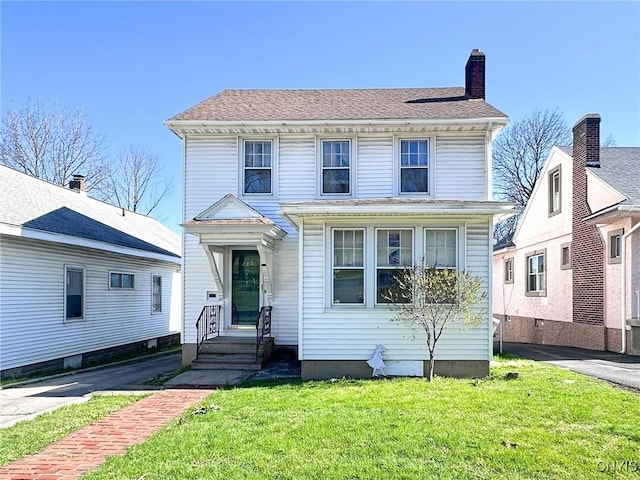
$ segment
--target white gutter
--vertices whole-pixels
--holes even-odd
[[[319,119],[313,120],[244,120],[240,121],[218,120],[168,120],[162,123],[171,129],[175,128],[199,126],[201,127],[212,126],[259,126],[272,125],[277,126],[300,125],[347,125],[351,126],[358,125],[401,125],[432,124],[436,125],[445,124],[459,125],[476,124],[485,124],[488,122],[490,126],[494,123],[504,125],[509,121],[506,117],[479,117],[481,118],[457,119],[426,119],[422,118],[410,119],[357,119],[323,120]]]
[[[640,228],[640,222],[638,222],[627,232],[621,236],[621,283],[622,287],[621,294],[621,325],[622,329],[621,336],[621,349],[620,353],[626,353],[626,276],[626,249],[625,247],[627,238]]]

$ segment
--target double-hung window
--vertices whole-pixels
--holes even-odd
[[[622,237],[624,233],[624,229],[617,229],[608,233],[608,249],[607,260],[609,264],[617,263],[621,263],[622,245]]]
[[[561,174],[560,165],[553,170],[549,174],[549,215],[551,216],[556,214],[561,211]]]
[[[152,313],[162,313],[162,277],[159,275],[152,275]]]
[[[400,171],[399,187],[400,193],[419,193],[426,194],[430,193],[429,176],[430,165],[429,156],[429,141],[426,139],[418,139],[414,140],[404,139],[399,140],[400,159],[399,157]]]
[[[243,194],[272,194],[272,140],[245,140],[243,148],[243,171],[244,175],[243,182]]]
[[[409,229],[378,229],[376,233],[376,303],[390,303],[389,296],[400,302],[405,301],[409,301],[410,297],[403,298],[399,290],[398,279],[405,269],[411,267],[413,263],[413,231]]]
[[[540,252],[536,252],[526,255],[527,269],[527,283],[526,294],[530,296],[542,296],[546,295],[545,266],[545,251]]]
[[[78,267],[65,266],[65,289],[64,293],[65,297],[65,320],[82,320],[84,317],[84,268]]]
[[[425,234],[425,266],[436,269],[457,269],[457,236],[458,230],[454,228],[427,228]]]
[[[322,140],[321,145],[322,194],[350,194],[351,170],[351,149],[349,140]]]
[[[333,278],[333,304],[357,304],[361,305],[365,303],[364,296],[364,229],[333,229],[333,264],[332,268]]]

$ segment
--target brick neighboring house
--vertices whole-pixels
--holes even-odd
[[[640,354],[640,187],[640,147],[600,147],[599,129],[600,117],[596,114],[587,114],[574,125],[572,147],[553,147],[538,180],[513,239],[494,246],[493,275],[494,316],[504,321],[504,341],[572,346],[596,350],[623,351],[634,354]]]

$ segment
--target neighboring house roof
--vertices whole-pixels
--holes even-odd
[[[513,241],[514,234],[515,232],[509,234],[505,237],[496,242],[493,247],[493,251],[496,252],[503,249],[511,247],[515,247],[515,245]]]
[[[588,166],[588,170],[592,173],[628,198],[620,204],[636,205],[640,205],[640,147],[600,147],[600,167]],[[562,146],[561,150],[571,156],[573,155],[572,146]]]
[[[225,90],[170,118],[167,122],[178,121],[218,121],[222,122],[263,121],[365,120],[402,119],[448,119],[507,118],[505,114],[492,106],[482,99],[467,99],[464,87],[444,88],[345,89],[273,90]]]
[[[91,242],[97,248],[105,244],[128,249],[133,254],[140,253],[172,257],[176,262],[180,257],[180,241],[179,236],[153,218],[132,212],[89,197],[85,194],[62,187],[22,173],[5,166],[0,166],[0,232],[27,237],[26,232],[40,232],[48,234],[47,239],[54,241],[59,238],[62,243],[69,243],[68,238],[84,239]]]

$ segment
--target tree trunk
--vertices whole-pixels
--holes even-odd
[[[428,379],[431,383],[432,380],[433,382],[434,372],[435,359],[433,354],[430,355],[429,364],[429,368]]]

